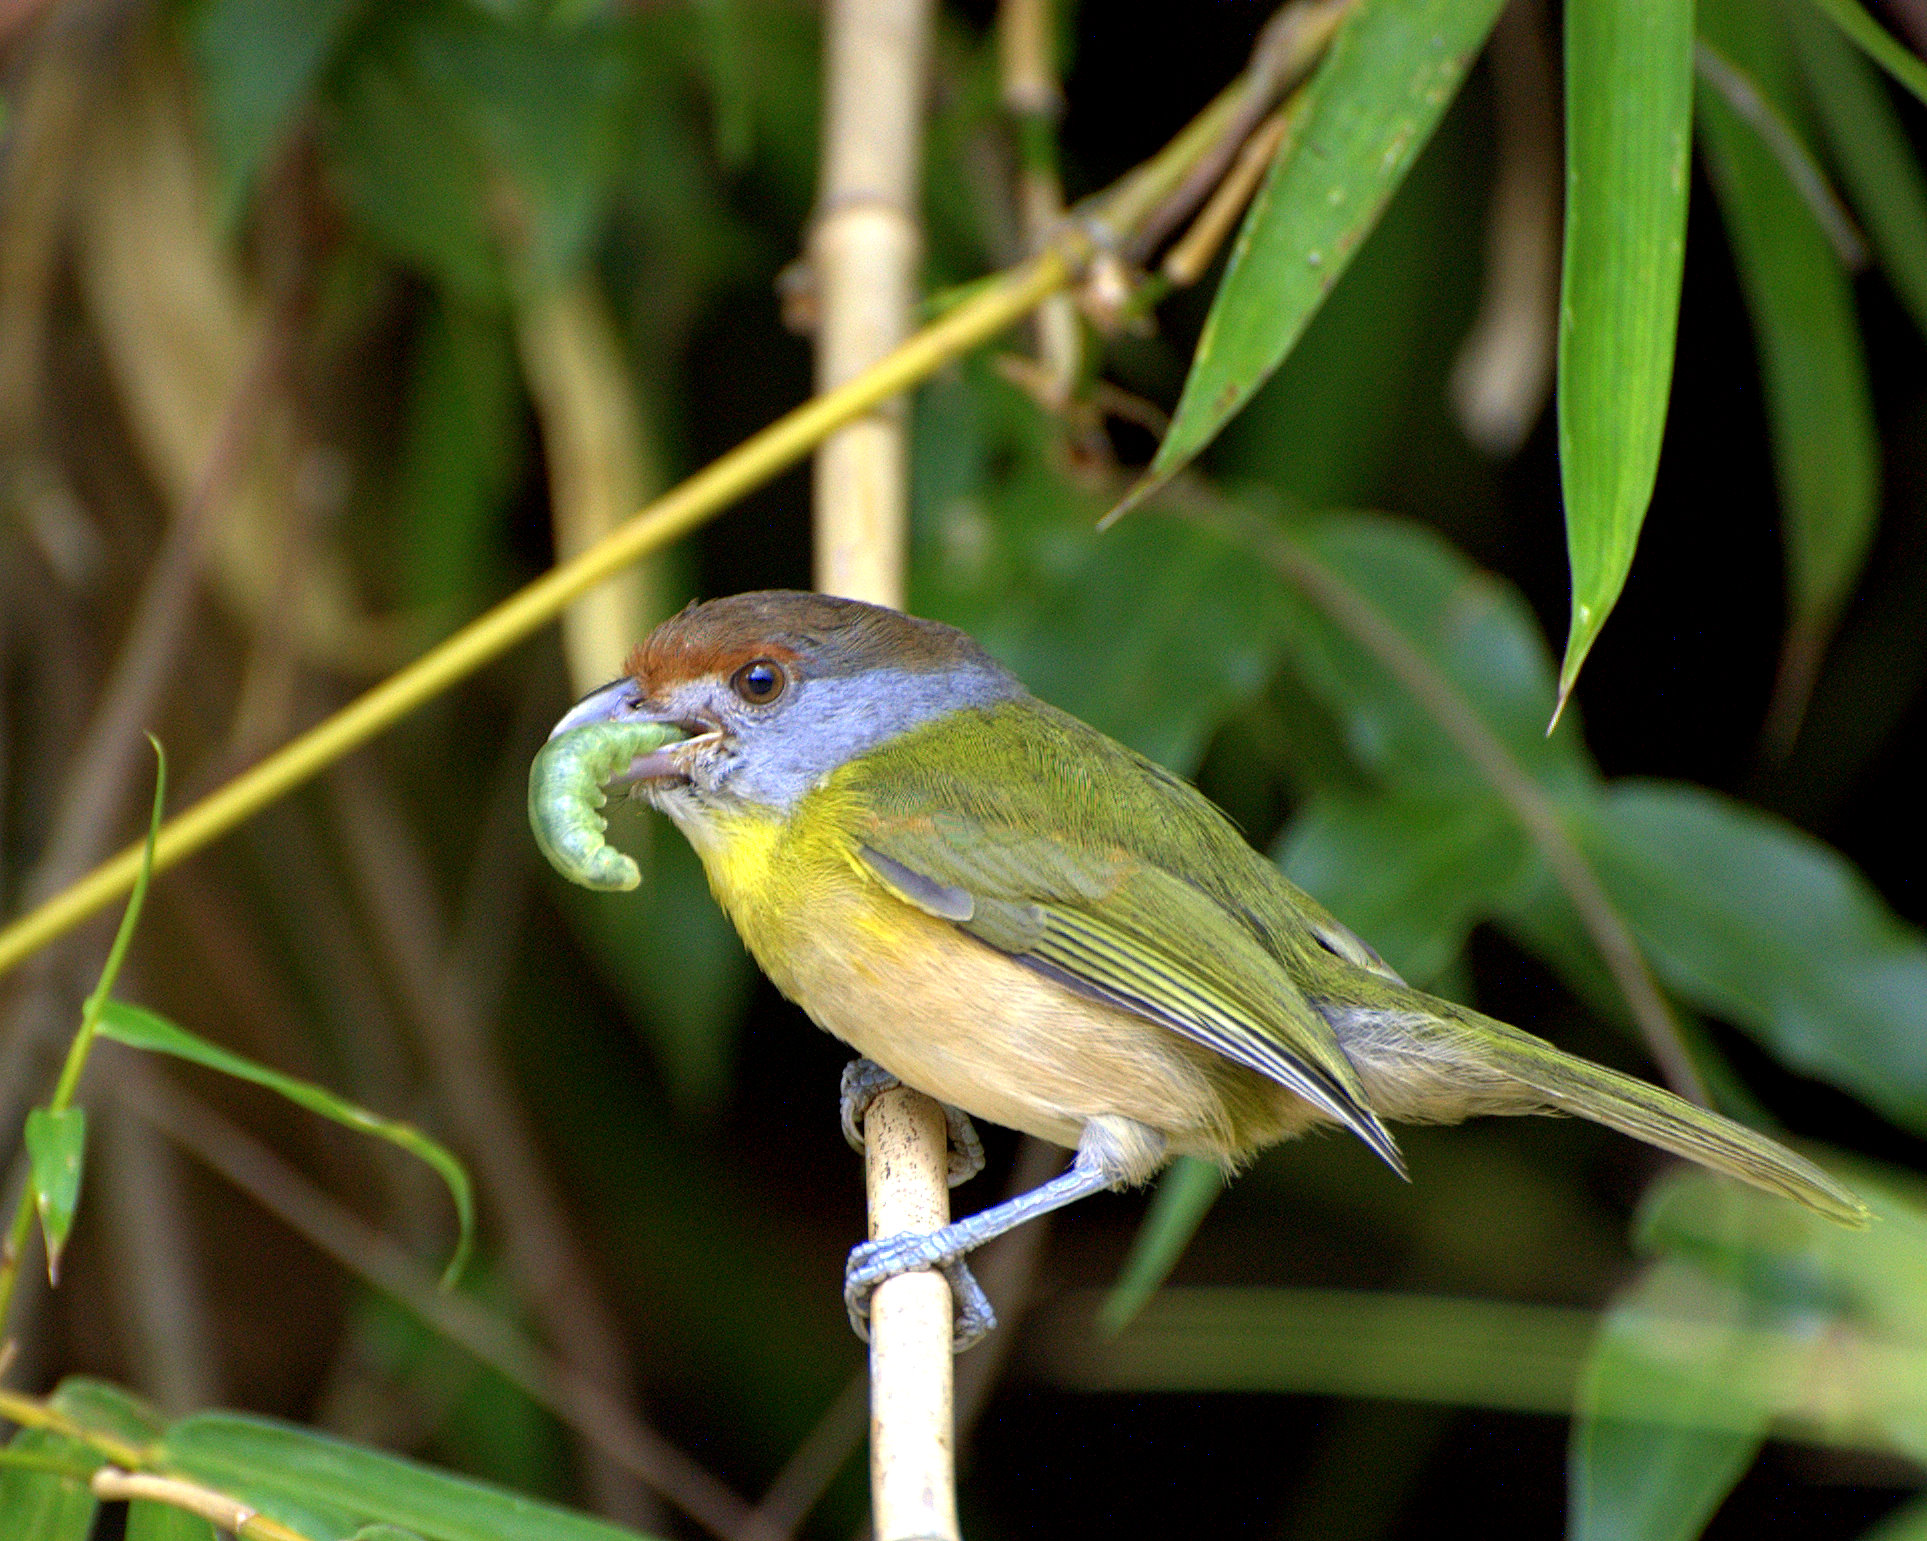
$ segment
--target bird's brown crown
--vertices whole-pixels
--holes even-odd
[[[692,605],[659,626],[631,652],[627,670],[646,691],[703,675],[727,675],[751,660],[770,658],[817,677],[846,677],[884,668],[921,673],[958,669],[1003,672],[971,637],[955,628],[863,602],[814,593],[775,590],[745,593]]]

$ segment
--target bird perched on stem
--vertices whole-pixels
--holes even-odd
[[[763,592],[693,606],[662,625],[632,653],[628,675],[579,703],[557,726],[550,748],[594,739],[570,775],[630,783],[674,821],[699,853],[714,892],[757,961],[784,994],[863,1057],[845,1077],[845,1128],[854,1134],[864,1099],[897,1080],[948,1105],[959,1143],[972,1145],[965,1113],[1075,1149],[1072,1166],[1044,1186],[930,1234],[882,1238],[852,1251],[845,1292],[859,1329],[874,1284],[897,1273],[939,1266],[957,1289],[960,1345],[987,1330],[990,1310],[961,1260],[970,1249],[1017,1224],[1102,1189],[1142,1183],[1179,1154],[1237,1167],[1261,1149],[1321,1124],[1348,1128],[1402,1176],[1406,1168],[1387,1122],[1452,1123],[1477,1114],[1568,1113],[1588,1118],[1854,1225],[1866,1222],[1866,1206],[1824,1171],[1768,1138],[1648,1084],[1573,1056],[1509,1025],[1409,987],[1373,950],[1284,877],[1194,787],[1037,698],[962,631],[875,606],[808,593]],[[544,799],[538,758],[531,810]]]

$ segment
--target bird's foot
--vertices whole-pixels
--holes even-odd
[[[868,1058],[856,1058],[845,1065],[840,1082],[840,1120],[847,1143],[861,1155],[865,1149],[862,1121],[878,1096],[903,1084],[899,1079]],[[986,1162],[981,1141],[969,1117],[957,1107],[940,1103],[946,1119],[948,1149],[947,1186],[956,1187],[981,1171]]]
[[[852,1328],[863,1341],[869,1341],[870,1301],[876,1287],[892,1277],[932,1269],[941,1271],[950,1284],[955,1310],[952,1351],[957,1354],[975,1345],[996,1326],[996,1314],[960,1252],[948,1250],[945,1231],[932,1233],[908,1233],[860,1244],[851,1250],[846,1268],[845,1297]]]

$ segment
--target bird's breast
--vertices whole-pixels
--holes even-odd
[[[1312,1121],[1297,1098],[1145,1019],[1093,1001],[889,893],[860,862],[855,838],[820,820],[751,817],[693,838],[719,900],[757,961],[778,988],[823,1027],[909,1085],[980,1118],[1072,1147],[1090,1117],[1120,1114],[1161,1132],[1170,1151],[1229,1160]]]

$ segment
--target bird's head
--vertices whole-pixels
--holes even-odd
[[[551,736],[593,722],[667,722],[686,736],[636,761],[625,778],[685,828],[747,804],[785,813],[824,776],[878,745],[912,728],[962,708],[985,706],[1024,695],[1023,687],[966,634],[954,628],[862,602],[803,592],[765,590],[692,605],[663,624],[633,651],[626,676],[584,698],[558,723]]]

